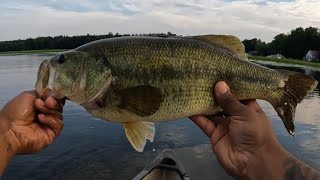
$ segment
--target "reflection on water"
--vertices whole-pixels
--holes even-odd
[[[143,153],[137,153],[132,149],[125,136],[122,126],[118,124],[100,120],[91,116],[83,108],[72,103],[68,102],[65,107],[65,125],[61,134],[55,142],[46,149],[39,153],[32,155],[17,156],[11,162],[4,175],[3,179],[78,179],[129,179],[136,175],[151,160],[160,152],[166,148],[171,148],[175,150],[178,157],[191,177],[195,179],[231,179],[222,169],[211,152],[210,142],[200,130],[189,119],[183,119],[178,121],[161,123],[156,123],[156,137],[154,143],[148,143]],[[272,120],[273,125],[280,142],[286,149],[305,162],[320,170],[320,117],[320,113],[318,109],[320,103],[319,88],[305,99],[298,107],[296,115],[296,123],[297,135],[293,138],[288,135],[281,121],[269,103],[262,101],[259,102]],[[28,56],[0,56],[0,108],[9,100],[19,93],[25,90],[33,89],[36,78],[37,69],[42,60],[50,57],[47,56],[26,55]],[[287,69],[302,72],[313,76],[320,80],[320,72],[299,68],[285,68]],[[274,66],[271,68],[280,68]]]

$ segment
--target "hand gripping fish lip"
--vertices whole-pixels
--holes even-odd
[[[58,99],[62,99],[66,96],[64,96],[56,91],[55,90],[53,86],[54,82],[56,78],[56,70],[50,65],[50,61],[48,60],[46,60],[41,63],[38,73],[38,78],[37,82],[35,86],[40,97],[47,97],[51,96],[56,98]]]

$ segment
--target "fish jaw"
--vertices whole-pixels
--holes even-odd
[[[45,89],[48,83],[49,79],[49,72],[50,74],[49,65],[49,60],[47,60],[43,61],[40,65],[40,66],[38,70],[37,79],[37,83],[36,81],[35,87],[38,93],[41,94],[42,90]]]
[[[56,69],[51,65],[49,60],[46,60],[42,62],[39,68],[37,77],[37,81],[35,85],[36,90],[40,97],[47,97],[51,96],[56,98],[59,99],[63,99],[65,96],[61,94],[54,88],[54,84],[56,77]]]

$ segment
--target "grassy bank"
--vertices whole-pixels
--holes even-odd
[[[296,65],[307,66],[311,67],[320,68],[320,62],[310,62],[302,60],[293,59],[289,59],[285,58],[281,59],[271,58],[259,56],[248,56],[248,58],[254,60],[269,61],[279,63],[289,64]]]
[[[55,53],[66,51],[66,49],[49,49],[47,50],[30,50],[16,51],[0,52],[0,55],[13,55],[28,54],[40,54]]]
[[[302,60],[292,59],[286,59],[288,58],[281,59],[271,58],[260,56],[253,56],[249,55],[248,58],[252,60],[257,60],[274,62],[279,63],[297,65],[306,66],[311,67],[320,68],[320,62],[310,62]],[[45,50],[32,50],[16,51],[0,52],[0,56],[3,55],[14,55],[33,54],[40,54],[57,53],[67,51],[67,49],[49,49]]]

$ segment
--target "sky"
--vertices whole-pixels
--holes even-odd
[[[123,34],[124,33],[134,34],[138,33],[155,33],[170,32],[182,35],[223,34],[235,35],[241,39],[258,38],[270,43],[274,36],[280,33],[286,33],[298,27],[310,27],[308,26],[320,27],[320,0],[250,0],[246,1],[242,0],[177,0],[173,1],[153,0],[37,0],[1,0],[0,7],[0,41],[31,38],[42,36],[68,35],[103,34],[110,32]]]

